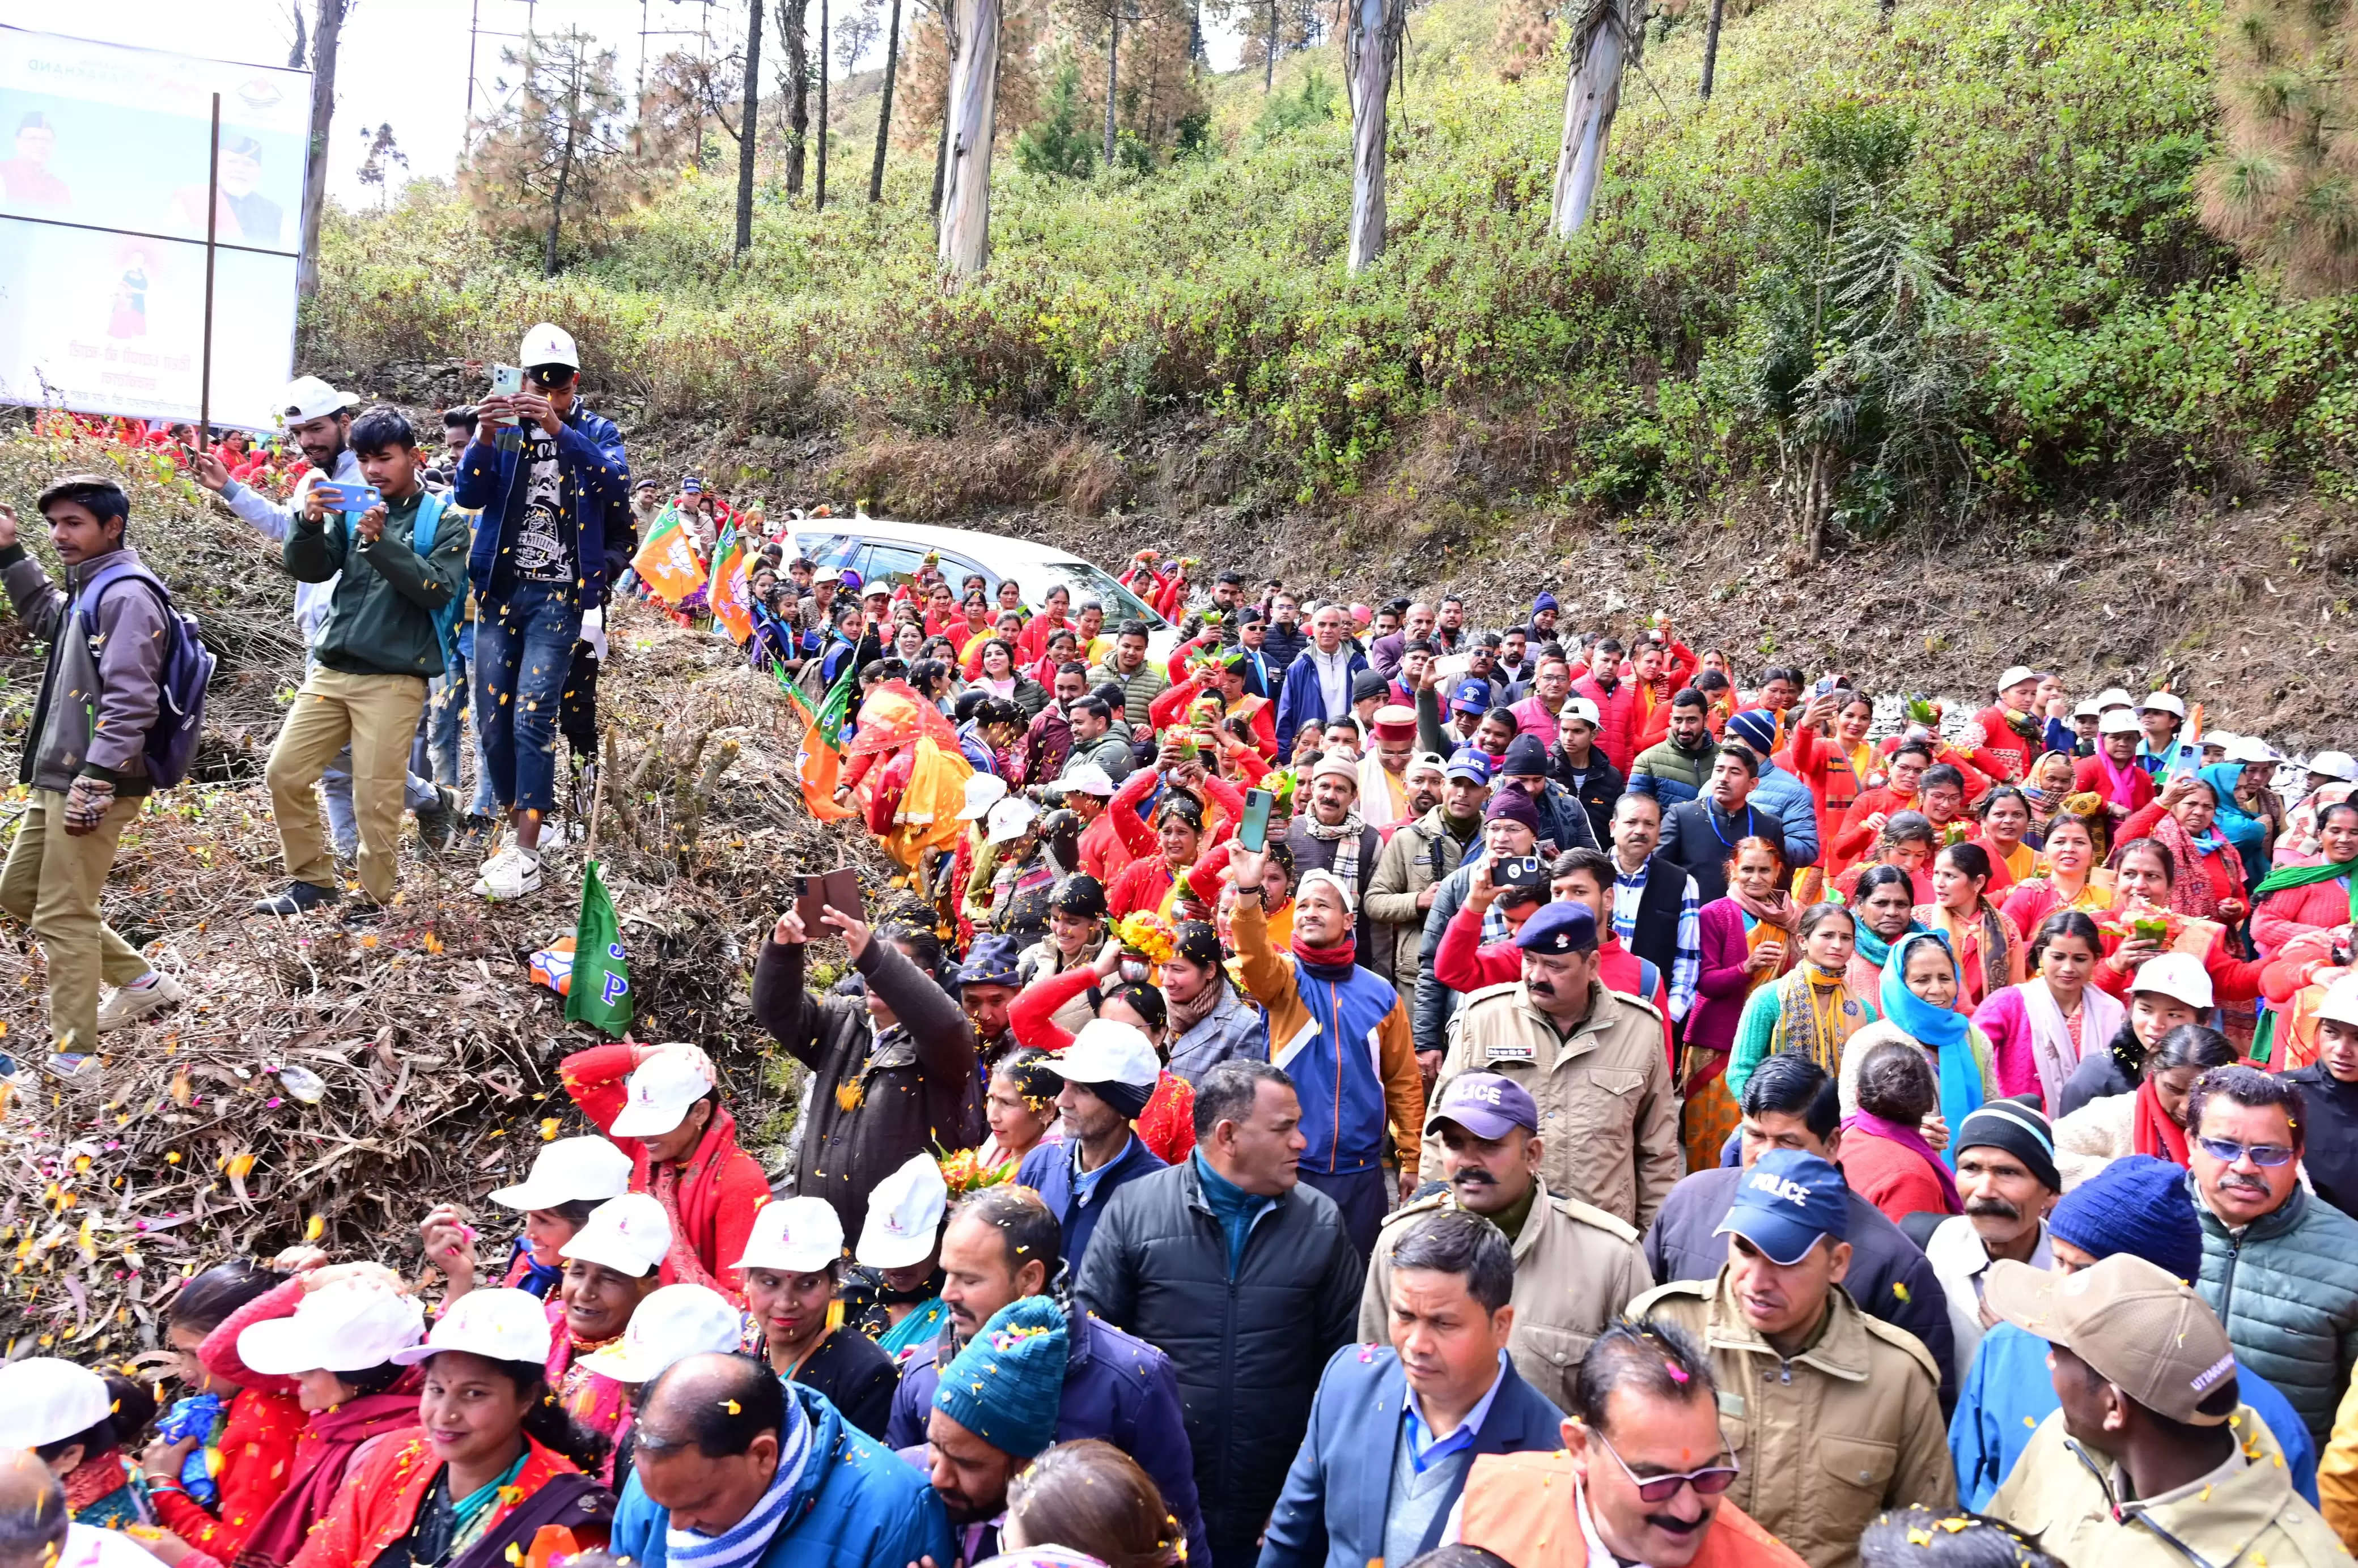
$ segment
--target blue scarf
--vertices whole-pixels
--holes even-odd
[[[1903,978],[1909,951],[1922,942],[1935,943],[1954,969],[1954,957],[1944,934],[1928,931],[1909,933],[1892,945],[1882,972],[1880,993],[1883,1017],[1924,1047],[1937,1053],[1941,1114],[1953,1132],[1962,1128],[1964,1118],[1983,1105],[1982,1076],[1970,1046],[1967,1017],[1950,1009],[1935,1008],[1909,989]],[[1955,1145],[1953,1137],[1942,1158],[1954,1169]]]
[[[668,1560],[683,1568],[734,1568],[759,1561],[786,1520],[795,1487],[809,1459],[813,1442],[812,1424],[798,1398],[789,1390],[777,1469],[771,1486],[742,1519],[718,1536],[666,1525],[665,1542]]]
[[[524,1272],[516,1278],[514,1286],[546,1301],[562,1281],[562,1267],[557,1265],[542,1265],[531,1257],[529,1241],[519,1236],[512,1242],[511,1269],[520,1254],[524,1263]]]
[[[1862,918],[1855,921],[1855,952],[1879,969],[1887,964],[1891,945],[1871,930]],[[1906,935],[1913,935],[1928,930],[1923,925],[1911,919]]]

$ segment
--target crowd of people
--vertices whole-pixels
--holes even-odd
[[[785,890],[752,976],[752,1016],[803,1071],[791,1144],[773,1171],[744,1152],[713,1065],[694,1044],[598,1044],[566,1058],[562,1080],[592,1132],[546,1142],[521,1184],[435,1198],[413,1253],[217,1264],[168,1303],[178,1394],[44,1356],[0,1367],[0,1560],[37,1549],[276,1568],[806,1563],[1582,1564],[2336,1563],[2358,1542],[2358,762],[2329,751],[2292,762],[2165,691],[2072,696],[2057,675],[2009,667],[1969,717],[1849,677],[1690,650],[1671,624],[1578,625],[1549,592],[1486,630],[1457,593],[1366,606],[1141,551],[1123,580],[1169,627],[923,564],[904,580],[861,582],[736,517],[632,478],[617,429],[585,406],[573,341],[543,325],[523,345],[529,391],[454,412],[432,453],[402,416],[299,380],[287,420],[311,469],[281,503],[200,453],[194,475],[278,546],[314,662],[268,768],[289,880],[264,913],[364,921],[391,896],[404,809],[431,849],[492,820],[480,892],[526,897],[612,592],[712,622],[802,699],[806,798],[902,865],[884,904]],[[53,655],[23,763],[31,794],[0,896],[48,950],[59,1069],[182,992],[97,918],[114,839],[146,792],[169,602],[105,583],[141,577],[120,487],[74,475],[39,498],[69,583],[52,585],[0,510],[0,580]],[[696,605],[653,545],[685,530],[697,567],[741,550],[744,574]],[[361,899],[340,892],[339,774]]]

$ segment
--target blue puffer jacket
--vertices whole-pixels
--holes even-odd
[[[2297,1185],[2284,1206],[2234,1235],[2195,1196],[2204,1242],[2200,1292],[2223,1323],[2239,1360],[2279,1390],[2305,1423],[2321,1453],[2358,1357],[2358,1223]]]
[[[1064,1265],[1077,1277],[1091,1233],[1115,1191],[1128,1183],[1168,1164],[1134,1134],[1122,1152],[1099,1175],[1087,1202],[1076,1201],[1072,1160],[1076,1142],[1043,1143],[1026,1154],[1018,1171],[1017,1183],[1033,1189],[1061,1222]]]
[[[577,403],[563,418],[556,441],[559,464],[570,484],[575,514],[565,519],[576,544],[581,576],[578,603],[584,611],[604,604],[609,582],[626,568],[636,548],[636,525],[629,506],[631,481],[622,439],[614,423]],[[452,496],[457,506],[481,512],[486,523],[496,518],[497,526],[478,525],[469,563],[469,576],[478,594],[503,603],[514,580],[513,559],[529,491],[529,470],[522,450],[503,451],[485,441],[470,443],[459,466]]]
[[[1154,1481],[1168,1508],[1188,1535],[1190,1563],[1210,1562],[1176,1378],[1167,1357],[1154,1346],[1067,1303],[1068,1355],[1055,1434],[1058,1443],[1101,1438],[1130,1455]],[[946,1329],[940,1338],[912,1349],[894,1393],[886,1438],[895,1451],[924,1444],[940,1365],[957,1353],[952,1331]]]
[[[1817,863],[1821,851],[1814,799],[1806,784],[1790,772],[1771,762],[1764,764],[1749,801],[1755,807],[1774,813],[1782,829],[1789,866],[1795,869]]]
[[[945,1508],[925,1476],[844,1422],[838,1409],[817,1391],[799,1383],[786,1383],[787,1393],[799,1400],[814,1429],[811,1456],[795,1489],[785,1520],[758,1561],[758,1568],[830,1568],[844,1563],[909,1564],[929,1556],[937,1563],[952,1563],[956,1547]],[[643,1568],[665,1568],[668,1511],[651,1501],[634,1473],[622,1492],[612,1529],[611,1552]]]

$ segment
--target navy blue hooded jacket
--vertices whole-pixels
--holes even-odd
[[[610,582],[627,568],[638,546],[636,523],[629,504],[631,481],[622,437],[613,422],[590,411],[577,400],[563,418],[556,440],[558,459],[574,503],[572,513],[559,515],[579,555],[578,604],[584,611],[603,606]],[[513,555],[525,509],[529,472],[524,450],[503,451],[481,438],[468,446],[460,462],[452,497],[457,506],[482,512],[469,561],[469,576],[478,595],[503,603],[514,581]]]

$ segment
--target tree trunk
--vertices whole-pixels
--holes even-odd
[[[899,26],[901,17],[901,0],[892,0],[888,27],[888,49],[884,70],[876,146],[870,180],[869,198],[872,204],[881,201],[897,70]]]
[[[1573,38],[1563,133],[1554,186],[1552,222],[1557,237],[1568,239],[1584,225],[1589,215],[1617,108],[1628,41],[1635,34],[1617,0],[1595,0]]]
[[[300,215],[301,248],[297,275],[298,297],[315,297],[319,287],[318,249],[328,172],[327,159],[334,105],[337,58],[341,29],[350,0],[318,0],[312,62],[313,75],[309,111],[308,143]]]
[[[546,238],[544,271],[546,276],[554,276],[558,270],[558,250],[562,213],[576,144],[576,134],[579,120],[579,69],[577,65],[572,85],[567,99],[568,116],[565,144],[558,163],[557,182],[554,189],[550,220]]]
[[[1264,96],[1269,95],[1273,90],[1274,61],[1277,54],[1280,25],[1279,0],[1269,0],[1269,27],[1266,41],[1264,80]]]
[[[751,248],[755,166],[759,130],[759,64],[763,8],[763,0],[755,0],[749,9],[743,103],[741,119],[739,181],[737,189],[735,250],[741,254]]]
[[[958,52],[957,26],[954,0],[942,0],[946,6],[943,34],[947,56],[940,110],[940,125],[932,189],[930,211],[938,225],[942,215],[945,183],[948,158],[951,107]]]
[[[1712,0],[1709,8],[1699,96],[1706,102],[1710,98],[1714,80],[1716,56],[1718,49],[1724,15],[1725,0]]]
[[[1350,0],[1345,51],[1347,78],[1351,85],[1354,128],[1354,171],[1348,269],[1356,274],[1379,257],[1385,246],[1387,214],[1385,193],[1389,96],[1403,17],[1399,0]]]
[[[801,195],[805,182],[806,143],[809,125],[809,58],[805,33],[807,0],[780,0],[779,22],[788,65],[783,76],[787,95],[787,136],[785,189],[789,195]]]
[[[1118,87],[1119,45],[1120,20],[1120,0],[1111,0],[1107,12],[1109,24],[1107,98],[1103,136],[1104,166],[1110,171],[1115,163],[1117,133],[1116,104]]]
[[[306,70],[308,43],[308,28],[301,0],[293,0],[288,7],[295,30],[295,34],[287,63],[290,70]]]
[[[988,257],[990,188],[1001,14],[1001,0],[959,0],[957,59],[953,71],[948,135],[949,152],[939,237],[939,258],[956,277],[980,273]]]
[[[818,52],[818,87],[819,107],[816,179],[815,211],[823,211],[826,202],[829,135],[831,124],[829,111],[829,0],[820,0],[821,35]]]

